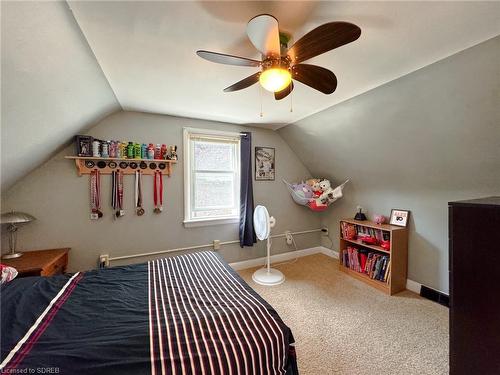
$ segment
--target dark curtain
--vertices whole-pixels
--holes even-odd
[[[241,171],[240,184],[240,218],[239,233],[240,247],[251,246],[257,241],[253,223],[254,202],[253,197],[252,172],[252,151],[251,132],[243,132],[241,137],[240,150]]]

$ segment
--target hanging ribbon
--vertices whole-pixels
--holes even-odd
[[[162,174],[161,170],[159,170],[154,172],[154,207],[155,205],[154,212],[157,213],[161,213],[163,209],[162,204],[163,206],[163,183]]]
[[[90,217],[92,220],[96,220],[102,217],[103,213],[100,210],[100,172],[97,170],[92,170],[90,176],[90,194],[91,212]]]
[[[142,179],[141,175],[142,175],[141,171],[136,171],[135,174],[135,200],[136,212],[138,216],[142,216],[145,212],[145,211],[142,206]]]
[[[119,217],[124,216],[125,213],[123,209],[123,172],[119,171],[112,171],[112,206],[115,213],[115,217]]]

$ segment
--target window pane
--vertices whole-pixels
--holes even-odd
[[[226,173],[195,173],[194,178],[194,210],[227,209],[227,208],[231,209],[235,207],[234,190],[234,175]]]
[[[202,141],[194,141],[194,154],[195,170],[227,171],[232,171],[234,168],[234,163],[233,159],[235,144],[227,143],[221,143]]]

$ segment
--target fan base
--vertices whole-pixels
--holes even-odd
[[[252,279],[257,283],[261,285],[267,285],[269,286],[274,285],[278,285],[284,282],[285,278],[284,274],[278,270],[271,268],[268,272],[267,268],[262,268],[254,272]]]

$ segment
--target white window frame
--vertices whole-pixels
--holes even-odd
[[[235,196],[239,202],[240,188],[240,156],[241,134],[237,132],[230,132],[206,129],[190,128],[183,128],[183,135],[184,175],[184,220],[183,222],[185,227],[192,227],[212,225],[231,224],[239,223],[240,218],[238,209],[236,215],[205,218],[192,218],[192,196],[193,192],[192,179],[192,169],[194,161],[191,150],[190,140],[192,135],[196,135],[229,140],[237,142],[235,159],[237,167],[237,174],[235,184]]]

